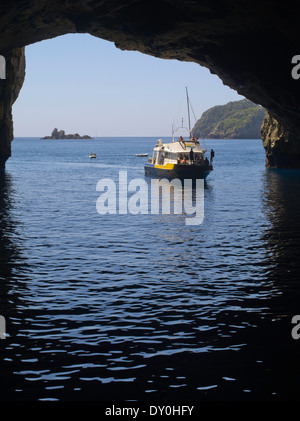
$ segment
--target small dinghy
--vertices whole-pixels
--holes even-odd
[[[96,153],[90,153],[89,158],[96,158]]]

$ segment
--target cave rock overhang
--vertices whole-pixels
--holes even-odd
[[[299,27],[295,10],[295,4],[287,0],[284,5],[264,0],[250,2],[178,0],[75,0],[71,2],[51,1],[32,1],[18,0],[14,4],[8,3],[1,6],[0,26],[2,33],[0,37],[0,52],[6,59],[6,81],[0,81],[0,161],[2,165],[10,155],[10,143],[13,137],[11,107],[17,97],[25,76],[25,60],[23,47],[32,43],[68,33],[87,33],[114,42],[119,49],[135,50],[162,58],[196,62],[220,77],[223,83],[234,89],[241,95],[266,108],[268,112],[262,131],[263,143],[267,153],[267,164],[275,166],[300,166],[299,152],[300,112],[300,83],[291,76],[291,58],[300,52],[299,39]]]

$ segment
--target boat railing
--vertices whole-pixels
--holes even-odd
[[[205,167],[211,165],[211,164],[207,158],[202,160],[194,159],[196,160],[191,160],[189,159],[184,162],[182,160],[178,160],[177,163],[179,165],[185,165],[183,166],[190,165],[195,165]]]

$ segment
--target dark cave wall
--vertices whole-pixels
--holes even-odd
[[[25,77],[25,48],[16,48],[9,51],[4,52],[3,56],[5,57],[6,63],[6,79],[1,79],[0,82],[0,169],[5,167],[5,162],[11,155],[11,143],[13,139],[13,129],[12,106],[18,96]]]

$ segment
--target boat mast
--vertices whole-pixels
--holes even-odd
[[[191,138],[191,131],[190,116],[189,103],[188,90],[186,86],[186,92],[187,102],[188,116],[189,130],[190,140]]]

